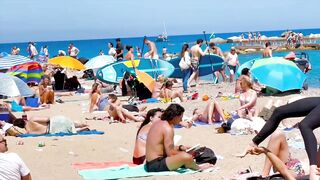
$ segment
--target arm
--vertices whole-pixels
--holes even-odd
[[[45,124],[49,122],[51,120],[47,117],[44,116],[40,117],[42,116],[38,116],[30,118],[30,122],[31,121],[43,124],[44,123]]]
[[[179,153],[178,148],[179,147],[175,147],[174,144],[173,140],[174,138],[174,133],[173,128],[169,127],[166,127],[164,134],[164,144],[165,152],[167,156],[171,156],[175,155]]]
[[[259,154],[264,153],[271,162],[274,167],[279,171],[281,175],[283,175],[285,179],[291,180],[295,180],[294,176],[292,175],[282,160],[281,160],[274,154],[271,151],[264,147],[258,147],[254,149],[254,154]]]
[[[46,89],[46,87],[45,89],[43,85],[40,85],[39,88],[39,93],[40,97],[45,93]]]
[[[94,111],[93,110],[98,101],[98,96],[96,93],[92,95],[90,104],[89,111],[90,113]]]

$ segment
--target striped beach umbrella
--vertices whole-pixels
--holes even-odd
[[[38,83],[39,83],[41,79],[44,74],[41,65],[37,62],[31,62],[23,64],[14,66],[10,68],[6,73],[17,77],[23,80],[24,82],[29,83],[33,82]]]
[[[10,55],[0,58],[0,70],[7,69],[11,68],[13,66],[26,63],[28,62],[32,62],[34,61],[26,57],[19,55]]]

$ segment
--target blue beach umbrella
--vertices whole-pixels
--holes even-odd
[[[256,79],[257,78],[260,83],[265,85],[279,90],[283,92],[284,91],[299,89],[302,89],[306,76],[296,65],[296,64],[281,57],[274,57],[272,58],[265,58],[260,60],[256,60],[252,66],[250,70]]]
[[[237,68],[237,72],[236,72],[239,77],[241,75],[241,71],[245,68],[251,69],[252,66],[257,59],[253,59],[251,60],[250,60],[240,65],[238,69]]]
[[[31,62],[32,62],[34,61],[26,57],[19,55],[10,55],[0,58],[0,70],[7,69],[11,68],[13,66],[26,63]]]
[[[28,97],[34,95],[33,91],[32,91],[24,81],[14,76],[4,73],[0,73],[0,95],[11,97],[21,96],[24,97]]]

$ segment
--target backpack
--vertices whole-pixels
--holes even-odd
[[[217,160],[217,158],[214,152],[214,151],[209,148],[205,147],[202,147],[198,149],[193,153],[195,153],[194,155],[194,159],[195,159],[197,164],[209,163],[215,165]]]

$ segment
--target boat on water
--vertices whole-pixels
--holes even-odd
[[[168,38],[166,28],[165,23],[163,23],[164,28],[164,32],[162,34],[158,35],[157,40],[156,38],[156,42],[167,42],[168,40]]]

